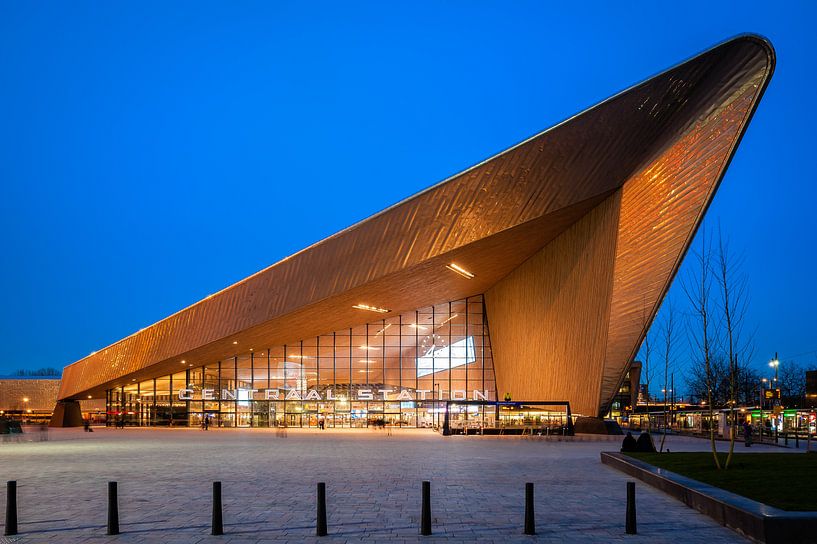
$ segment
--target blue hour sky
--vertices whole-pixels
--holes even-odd
[[[603,3],[556,7],[544,2],[312,3],[198,2],[5,2],[0,5],[0,278],[3,290],[0,324],[0,375],[24,368],[62,367],[354,223],[731,36],[748,31],[767,35],[778,51],[777,71],[709,212],[707,223],[720,226],[742,257],[752,297],[746,323],[755,333],[755,363],[760,369],[773,354],[817,365],[815,250],[817,186],[815,171],[817,4],[804,2],[780,8],[768,3]],[[669,297],[682,306],[680,287],[674,284]]]

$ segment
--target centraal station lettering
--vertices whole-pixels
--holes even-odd
[[[328,401],[342,401],[346,400],[369,401],[378,400],[389,401],[444,400],[468,400],[466,390],[451,390],[450,399],[447,390],[441,390],[441,398],[433,399],[432,390],[417,390],[413,392],[406,389],[382,389],[360,388],[353,391],[355,398],[350,400],[341,395],[335,396],[332,389],[327,389],[323,395],[318,391],[313,389],[303,392],[293,389],[286,391],[275,389],[208,389],[197,390],[190,388],[183,388],[178,391],[178,399],[183,400],[218,400],[241,401],[259,400]],[[474,389],[470,400],[486,400],[489,394],[488,390],[478,390]]]

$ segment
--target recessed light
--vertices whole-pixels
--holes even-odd
[[[186,364],[186,361],[185,360],[181,360],[181,364]]]
[[[357,304],[352,306],[354,307],[352,308],[370,311],[378,313],[387,313],[391,310],[372,306],[364,304]]]
[[[450,263],[449,265],[446,265],[446,268],[468,279],[472,279],[476,276],[469,271],[454,263]]]
[[[234,344],[232,345],[236,345],[239,343],[236,341],[231,342]]]
[[[88,395],[87,398],[90,399],[93,397],[90,395]]]

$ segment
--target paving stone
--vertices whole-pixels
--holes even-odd
[[[388,437],[384,432],[359,430],[289,430],[287,437],[278,437],[272,429],[221,429],[206,431],[191,429],[99,429],[92,434],[66,429],[50,431],[50,441],[0,444],[0,480],[18,480],[19,535],[0,543],[214,543],[249,544],[297,542],[340,543],[443,541],[450,543],[613,542],[676,542],[716,544],[745,541],[739,535],[648,486],[637,483],[639,536],[624,535],[626,476],[600,463],[599,452],[618,449],[619,440],[544,441],[505,437],[443,437],[428,430],[400,430]],[[118,481],[121,536],[106,536],[107,481]],[[210,536],[212,481],[222,481],[225,536]],[[431,480],[433,537],[419,537],[421,480]],[[326,481],[329,537],[315,538],[316,484]],[[523,536],[524,482],[534,483],[537,536]],[[709,444],[703,440],[671,436],[668,441],[672,451],[705,451]],[[752,452],[771,448],[754,446]]]

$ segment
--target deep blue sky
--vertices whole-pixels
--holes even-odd
[[[5,2],[0,5],[0,200],[2,312],[0,319],[0,375],[21,368],[66,365],[382,209],[730,36],[749,31],[769,36],[779,54],[776,74],[709,212],[744,255],[752,296],[749,324],[755,328],[758,366],[775,352],[817,362],[814,283],[817,186],[815,172],[817,13],[814,2],[777,8],[769,4],[645,4],[622,9],[599,4],[563,11],[544,2],[323,4],[168,2]]]

